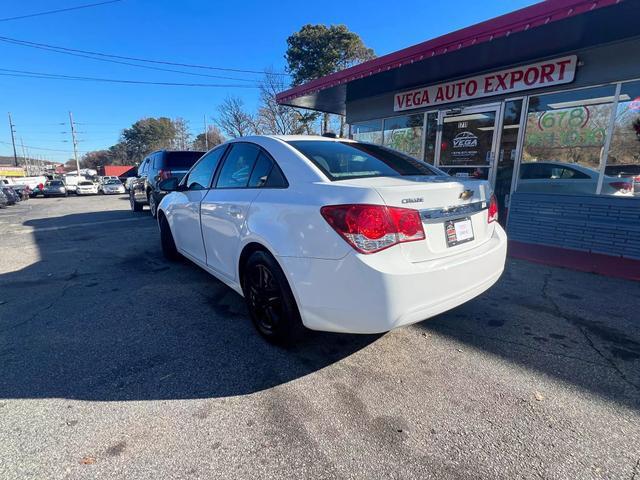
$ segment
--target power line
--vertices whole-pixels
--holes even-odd
[[[75,76],[28,71],[7,69],[0,69],[1,72],[11,72],[9,73],[0,73],[1,76],[35,78],[61,80],[91,81],[98,82],[115,83],[164,86],[179,86],[198,87],[221,88],[259,88],[259,85],[218,84],[196,83],[162,82],[141,81],[141,80],[110,79],[95,77]]]
[[[35,13],[12,17],[8,17],[0,19],[0,23],[1,22],[16,20],[28,18],[59,13],[76,10],[89,8],[92,7],[120,2],[124,0],[109,0],[91,4],[87,4],[74,7],[69,7],[67,8],[48,11]]]
[[[65,153],[69,154],[73,153],[72,150],[50,149],[52,148],[37,147],[26,145],[25,144],[25,148],[29,148],[30,149],[48,151]],[[0,141],[0,144],[9,145],[12,143],[8,142]],[[87,151],[77,151],[80,153],[87,153]]]
[[[45,47],[62,51],[73,52],[104,57],[135,61],[148,63],[168,65],[185,67],[212,70],[227,71],[241,73],[251,73],[264,75],[267,72],[263,71],[231,68],[225,67],[216,67],[204,65],[192,64],[148,59],[136,57],[132,57],[75,49],[28,41],[1,36],[0,39],[7,41],[17,42],[26,46],[30,46]],[[269,72],[272,74],[282,76],[290,76],[290,74],[277,72]]]
[[[104,58],[99,58],[89,55],[60,50],[54,47],[50,47],[35,45],[31,45],[27,42],[10,39],[6,37],[0,37],[0,41],[14,45],[29,47],[51,52],[85,58],[103,62],[106,62],[130,66],[152,70],[172,72],[187,75],[212,78],[249,82],[255,82],[255,79],[248,79],[198,73],[160,67],[147,65],[141,65],[134,63]]]

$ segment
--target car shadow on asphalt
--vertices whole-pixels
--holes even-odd
[[[299,345],[286,349],[270,345],[259,336],[250,322],[241,296],[187,260],[171,263],[162,258],[157,227],[147,211],[136,213],[121,210],[76,214],[26,221],[22,228],[31,228],[40,259],[16,271],[0,274],[0,398],[63,398],[104,401],[205,398],[250,394],[300,378],[341,360],[372,343],[379,337],[329,334],[311,332]],[[26,233],[12,236],[15,242],[27,241]]]

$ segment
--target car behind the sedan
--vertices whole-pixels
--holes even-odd
[[[179,183],[174,179],[162,182],[161,188],[172,192],[160,203],[158,217],[163,251],[168,258],[184,255],[244,296],[257,330],[272,342],[290,342],[304,326],[316,330],[358,333],[378,333],[420,321],[450,309],[478,295],[495,283],[503,271],[506,252],[506,234],[497,222],[497,206],[488,182],[453,178],[427,164],[382,146],[318,137],[276,137],[258,136],[230,141],[206,153]]]
[[[93,195],[98,194],[98,186],[94,182],[88,181],[81,181],[77,183],[76,195]]]
[[[53,196],[68,196],[68,191],[64,182],[60,180],[52,180],[46,182],[43,187],[42,192],[45,198]]]
[[[99,187],[100,193],[107,194],[124,194],[125,190],[124,186],[119,179],[111,179],[106,181]]]

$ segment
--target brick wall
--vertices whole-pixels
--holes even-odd
[[[515,192],[511,200],[507,230],[510,239],[522,242],[554,246],[589,252],[640,259],[640,199],[636,198],[578,195],[540,194],[519,193]]]

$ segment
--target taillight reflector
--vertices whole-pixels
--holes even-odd
[[[326,206],[321,208],[321,214],[333,229],[347,241],[358,252],[366,254],[373,253],[387,248],[399,243],[421,240],[426,238],[418,210],[380,205],[356,204]]]
[[[491,223],[498,220],[498,207],[497,200],[495,196],[496,195],[492,195],[490,199],[490,202],[488,210],[488,223]]]
[[[608,184],[613,188],[621,192],[622,193],[629,193],[633,191],[633,183],[629,182],[612,182]]]
[[[172,172],[169,170],[162,170],[162,169],[158,171],[158,175],[161,179],[165,180],[172,177]]]

